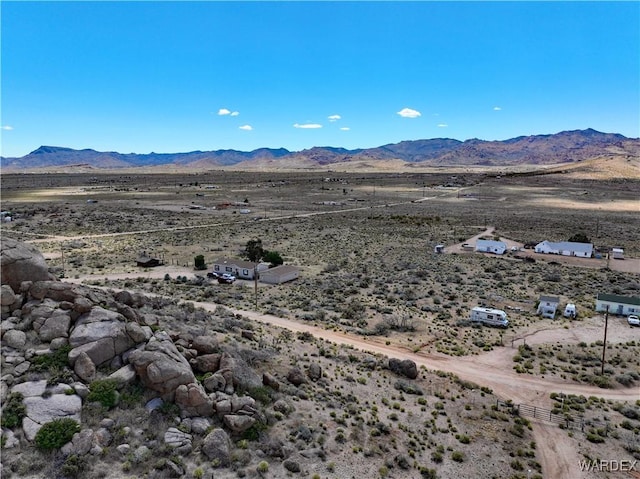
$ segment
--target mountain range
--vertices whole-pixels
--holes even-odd
[[[283,149],[260,148],[249,152],[233,150],[197,151],[182,153],[154,153],[144,154],[109,152],[101,152],[90,149],[79,150],[53,146],[43,146],[20,158],[0,157],[0,167],[4,170],[21,170],[41,168],[83,166],[98,169],[111,169],[145,167],[178,167],[202,169],[228,167],[252,168],[285,166],[295,168],[329,167],[333,165],[365,160],[370,164],[383,160],[397,160],[410,164],[426,166],[511,166],[528,164],[545,165],[580,161],[604,155],[617,155],[636,156],[640,150],[640,139],[629,138],[617,133],[604,133],[591,129],[567,131],[548,135],[522,136],[502,141],[489,141],[474,139],[464,141],[442,138],[404,141],[366,149],[350,149],[331,147],[315,147],[299,151]]]

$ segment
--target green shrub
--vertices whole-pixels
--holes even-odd
[[[69,365],[68,355],[72,348],[70,345],[65,345],[52,353],[33,357],[31,360],[32,366],[32,370],[37,372],[50,371],[63,368]]]
[[[78,477],[83,476],[86,469],[88,465],[88,461],[86,457],[73,454],[68,457],[62,465],[61,470],[62,474],[67,478],[74,478]]]
[[[71,440],[74,434],[80,431],[80,426],[75,420],[68,418],[61,418],[44,424],[37,433],[35,437],[36,446],[40,449],[45,450],[58,449]]]
[[[264,473],[268,472],[269,468],[269,464],[268,462],[263,460],[258,464],[256,469],[258,473],[264,474]]]
[[[119,398],[119,394],[117,390],[117,381],[110,379],[103,380],[97,380],[92,382],[89,387],[90,392],[87,397],[87,402],[97,402],[107,409],[114,407],[117,403]]]
[[[2,427],[11,429],[22,424],[22,420],[26,415],[26,408],[23,403],[23,395],[17,391],[13,393],[9,394],[2,408],[2,415],[0,423]]]
[[[463,462],[465,458],[465,454],[459,451],[453,451],[451,454],[451,459],[456,462]]]

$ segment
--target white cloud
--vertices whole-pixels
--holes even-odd
[[[445,128],[448,127],[448,124],[441,123],[437,125],[437,126],[441,128]]]
[[[252,126],[247,124],[247,125],[240,126],[239,129],[247,131],[249,131],[253,130],[253,128]]]
[[[497,106],[493,107],[493,110],[496,111],[500,111],[503,109],[501,108],[502,107]]]
[[[231,113],[231,111],[225,108],[220,108],[218,112],[218,115],[222,116],[226,115],[230,115]]]
[[[396,113],[399,115],[405,118],[416,118],[421,116],[420,112],[416,110],[408,108],[404,108]]]
[[[318,124],[311,123],[301,124],[296,123],[292,126],[295,128],[304,129],[315,129],[322,128],[322,125]]]
[[[331,122],[334,122],[341,119],[341,116],[336,114],[337,115],[332,115],[328,116],[328,120]]]
[[[341,127],[340,130],[345,131],[349,131],[350,129],[350,127]]]
[[[12,126],[8,125],[5,125],[1,127],[1,129],[6,131],[10,131],[14,129]]]
[[[238,111],[234,111],[230,113],[230,116],[234,117],[239,115],[239,112]]]

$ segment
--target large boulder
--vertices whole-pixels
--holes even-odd
[[[77,320],[69,338],[69,343],[74,349],[70,352],[69,359],[73,364],[81,352],[85,352],[97,366],[112,360],[116,356],[121,354],[135,346],[137,342],[145,338],[139,327],[128,326],[123,317],[119,313],[96,306],[87,313],[80,316]]]
[[[68,311],[64,311],[59,309],[54,311],[50,317],[45,319],[39,326],[37,330],[40,340],[47,342],[57,338],[67,338],[69,335],[69,330],[71,323],[71,317]],[[36,323],[34,323],[34,329],[36,329]]]
[[[12,348],[20,350],[24,349],[26,342],[26,334],[22,331],[11,329],[6,332],[2,337],[2,340],[5,345]]]
[[[204,438],[201,451],[211,460],[222,467],[227,467],[230,463],[231,441],[226,431],[220,428],[217,428],[212,431]]]
[[[11,286],[3,284],[0,290],[0,304],[3,306],[9,306],[15,303],[17,298]]]
[[[238,357],[234,357],[227,353],[222,353],[220,360],[220,366],[218,372],[222,374],[226,380],[226,393],[233,394],[235,386],[245,390],[250,390],[262,386],[262,377],[255,371],[244,361]]]
[[[190,417],[199,416],[210,416],[213,412],[213,401],[207,394],[202,385],[195,383],[190,383],[190,384],[178,386],[175,392],[175,403],[179,406],[186,416]]]
[[[128,360],[133,366],[145,386],[160,393],[164,399],[173,401],[178,386],[197,382],[188,361],[179,352],[169,336],[163,332],[157,332],[144,347],[131,353]]]
[[[53,280],[56,278],[49,273],[46,261],[40,251],[33,246],[10,238],[3,238],[0,247],[0,266],[1,284],[7,284],[16,292],[20,290],[20,286],[23,281],[42,281]]]
[[[389,369],[396,374],[404,376],[411,379],[416,379],[418,375],[418,370],[415,362],[408,359],[404,360],[400,360],[395,358],[389,358]]]

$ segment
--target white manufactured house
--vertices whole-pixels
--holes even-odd
[[[601,294],[603,293],[597,295],[596,304],[596,312],[604,312],[608,309],[609,313],[613,314],[626,316],[634,314],[636,315],[640,314],[640,297],[615,295],[613,294]]]
[[[478,252],[484,252],[498,254],[500,255],[505,253],[507,249],[507,245],[503,242],[499,241],[478,239],[476,242],[475,251]]]
[[[214,261],[213,271],[221,274],[228,273],[233,275],[240,279],[253,280],[255,277],[256,270],[259,274],[263,271],[268,269],[269,265],[266,263],[256,263],[237,259],[219,258]]]
[[[565,242],[550,242],[545,240],[535,246],[535,252],[537,253],[554,254],[566,256],[572,256],[590,258],[593,253],[593,244],[589,243]]]
[[[506,328],[509,324],[506,313],[501,310],[483,307],[474,307],[471,312],[471,316],[470,318],[471,322],[492,326],[496,326]]]

